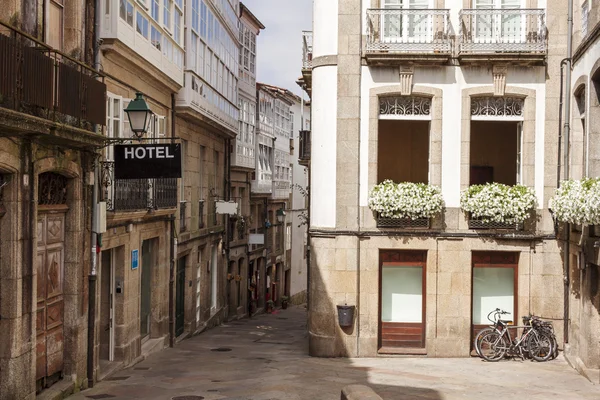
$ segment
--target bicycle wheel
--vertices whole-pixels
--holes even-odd
[[[547,333],[543,332],[536,331],[531,334],[527,340],[527,348],[532,358],[536,361],[541,362],[546,361],[552,356],[553,352],[553,346],[551,337]]]
[[[475,338],[474,342],[474,346],[476,351],[479,357],[480,356],[481,358],[481,350],[480,346],[481,338],[486,334],[490,332],[494,332],[495,330],[494,328],[488,327],[486,328],[485,328],[480,331],[479,332]]]
[[[497,331],[488,332],[481,337],[480,344],[481,357],[485,360],[490,362],[494,362],[498,361],[503,358],[508,348],[506,337],[504,335],[500,335]]]

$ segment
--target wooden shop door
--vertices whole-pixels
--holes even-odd
[[[37,224],[38,239],[37,244],[37,298],[36,321],[36,378],[38,390],[49,387],[61,378],[64,362],[64,332],[63,328],[64,322],[64,247],[66,206],[49,206],[47,207],[40,207]]]
[[[398,348],[417,348],[421,349],[425,347],[425,304],[426,295],[425,291],[426,253],[421,251],[381,251],[380,256],[380,287],[379,291],[380,297],[379,351],[384,353],[388,350],[392,351]]]

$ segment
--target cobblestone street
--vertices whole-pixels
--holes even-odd
[[[341,388],[348,384],[359,383],[370,385],[383,399],[475,399],[523,398],[532,399],[600,399],[600,390],[570,368],[562,358],[546,363],[511,361],[487,363],[475,358],[467,359],[401,358],[353,359],[328,359],[307,357],[306,319],[304,308],[291,307],[273,314],[232,322],[180,343],[176,348],[162,351],[129,369],[118,372],[106,381],[98,383],[94,388],[68,398],[74,400],[99,399],[170,399],[176,396],[202,396],[194,398],[239,400],[246,399],[339,399]]]

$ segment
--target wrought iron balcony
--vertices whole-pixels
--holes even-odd
[[[302,70],[308,70],[312,69],[313,49],[313,31],[302,31],[303,61]]]
[[[107,205],[108,211],[128,211],[177,208],[177,178],[143,179],[114,179],[114,162],[102,162],[102,183],[104,191],[103,198]]]
[[[99,73],[88,66],[52,48],[30,36],[15,29],[6,23],[0,22],[0,85],[0,108],[6,108],[48,120],[92,131],[95,124],[104,125],[106,121],[106,86],[102,80],[97,80]]]
[[[387,64],[391,62],[417,58],[423,60],[443,62],[450,58],[452,47],[452,42],[450,36],[450,27],[449,10],[445,9],[367,9],[367,31],[368,35],[366,47],[366,58],[371,63],[380,63]]]
[[[460,46],[459,55],[462,60],[478,56],[488,56],[492,54],[498,57],[527,59],[536,60],[544,60],[547,52],[547,39],[545,19],[545,10],[541,9],[465,9],[460,12]]]
[[[305,130],[299,132],[299,154],[298,161],[300,165],[308,166],[311,156],[311,131]]]

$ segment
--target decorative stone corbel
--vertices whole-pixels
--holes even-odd
[[[494,96],[504,96],[505,92],[506,84],[507,66],[497,65],[493,66],[492,75],[493,73],[494,91]]]
[[[405,95],[408,96],[412,94],[413,79],[414,71],[413,66],[400,66],[399,70],[400,84],[400,89],[401,95]]]

